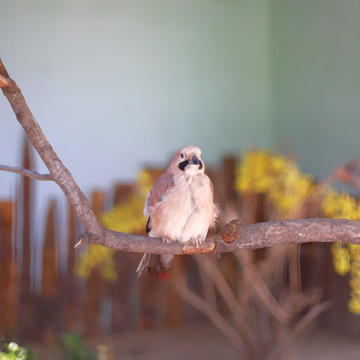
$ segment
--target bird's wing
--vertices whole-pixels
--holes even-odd
[[[149,193],[146,200],[144,212],[146,215],[150,215],[150,208],[154,206],[157,203],[162,201],[166,193],[174,184],[174,182],[173,175],[169,174],[170,173],[164,172],[156,181],[152,189]]]
[[[213,184],[210,178],[209,177],[210,183],[210,187],[212,195],[214,196],[214,189]]]
[[[148,234],[151,230],[151,225],[150,221],[151,211],[152,207],[163,200],[166,195],[166,193],[174,184],[173,175],[169,174],[165,171],[156,181],[152,189],[149,193],[145,202],[144,215],[148,215],[146,226],[146,231]]]
[[[210,228],[215,228],[216,226],[216,220],[218,216],[219,210],[216,204],[214,202],[213,205],[213,217],[210,226]],[[214,189],[213,184],[210,178],[209,179],[210,184],[210,188],[213,198],[214,196]]]

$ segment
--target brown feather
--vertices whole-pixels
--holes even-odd
[[[161,175],[155,182],[150,195],[148,203],[148,207],[150,208],[154,206],[157,202],[161,201],[162,196],[164,196],[170,187],[171,188],[174,184],[173,177],[174,176],[167,171]]]

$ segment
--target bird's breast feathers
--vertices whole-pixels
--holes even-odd
[[[216,209],[213,200],[212,185],[210,180],[206,174],[200,174],[193,176],[187,176],[184,174],[174,176],[171,180],[171,186],[165,186],[162,194],[155,186],[150,195],[148,200],[146,209],[151,222],[149,236],[160,236],[168,240],[179,241],[183,243],[192,239],[198,242],[203,241],[207,234],[209,227],[213,225],[216,217]],[[152,198],[155,190],[157,201]],[[160,181],[164,184],[164,179]]]

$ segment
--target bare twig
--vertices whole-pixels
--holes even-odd
[[[15,173],[17,173],[27,177],[41,181],[54,181],[54,180],[51,175],[52,174],[41,174],[35,171],[33,171],[26,169],[18,167],[9,166],[5,165],[0,165],[0,170]]]
[[[243,343],[242,339],[234,328],[214,309],[205,301],[197,295],[188,289],[183,278],[173,284],[178,294],[185,300],[191,304],[199,311],[207,316],[213,323],[215,325],[229,338],[237,350],[242,353],[244,350]]]
[[[360,159],[353,159],[345,164],[338,167],[326,178],[322,181],[322,185],[329,185],[336,181],[340,181],[350,185],[354,187],[358,190],[360,190]]]
[[[241,305],[229,285],[226,281],[218,268],[209,258],[205,257],[195,257],[200,267],[205,270],[208,275],[214,283],[225,302],[235,317],[234,318],[239,328],[243,326],[244,322],[244,314]]]
[[[59,185],[84,226],[86,232],[80,238],[78,245],[85,243],[94,243],[124,251],[176,254],[216,253],[237,251],[243,249],[253,249],[286,244],[312,242],[329,242],[335,241],[360,244],[360,222],[334,219],[317,219],[283,220],[243,226],[236,240],[228,244],[223,241],[220,233],[208,237],[204,243],[198,249],[192,244],[185,245],[175,242],[168,244],[163,243],[160,238],[151,238],[116,232],[105,229],[94,214],[87,199],[74,180],[70,172],[63,164],[49,143],[31,112],[17,84],[10,78],[0,58],[0,77],[7,79],[2,90],[11,105],[18,120],[32,144],[49,170],[51,177]]]
[[[261,302],[270,313],[281,323],[288,323],[290,319],[290,315],[285,311],[277,301],[256,270],[253,264],[247,261],[246,265],[246,269],[245,276],[249,279],[247,279],[249,284],[253,289]],[[240,253],[234,253],[234,254],[240,263],[244,260]]]
[[[323,302],[312,307],[300,320],[296,325],[292,332],[293,343],[297,339],[304,333],[307,331],[310,326],[314,324],[314,320],[322,313],[327,310],[331,307],[331,302],[327,301],[328,302]]]
[[[204,299],[212,308],[216,309],[217,307],[217,302],[215,289],[214,285],[212,281],[209,277],[201,264],[200,263],[198,267],[200,280],[201,282],[204,295]]]
[[[200,269],[206,272],[208,276],[214,283],[219,293],[227,305],[232,314],[236,327],[243,339],[246,344],[248,349],[254,350],[255,342],[254,334],[251,330],[251,327],[246,323],[245,310],[240,302],[236,297],[223,275],[213,261],[207,257],[195,257],[198,263]]]

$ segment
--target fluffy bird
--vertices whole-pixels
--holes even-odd
[[[192,241],[198,246],[206,237],[209,228],[215,225],[217,210],[213,200],[213,186],[211,181],[205,173],[205,166],[201,158],[201,151],[197,146],[188,145],[183,147],[177,152],[166,171],[157,179],[147,197],[145,204],[144,213],[147,217],[146,231],[150,237],[160,237],[167,242],[177,241],[183,243]],[[138,277],[144,272],[152,274],[166,271],[172,267],[173,261],[173,255],[166,255],[144,254],[142,259],[137,269]]]

